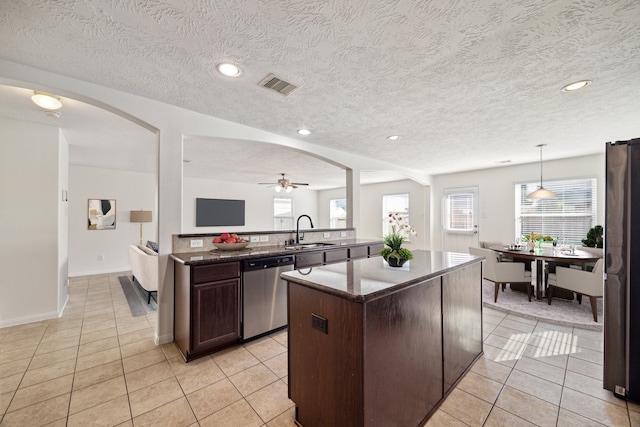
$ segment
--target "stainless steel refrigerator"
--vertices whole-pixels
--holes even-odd
[[[611,391],[619,397],[640,401],[640,138],[606,144],[606,203],[605,226],[605,276],[604,299],[604,388]]]

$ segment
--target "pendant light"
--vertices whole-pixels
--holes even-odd
[[[540,148],[540,184],[539,188],[526,196],[527,199],[544,199],[557,198],[558,194],[543,187],[542,158],[542,147],[546,146],[546,144],[540,144],[536,146]]]

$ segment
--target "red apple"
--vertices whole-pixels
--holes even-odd
[[[222,241],[223,240],[219,237],[215,237],[213,240],[213,243],[221,243]]]
[[[225,241],[225,242],[231,244],[231,243],[235,243],[238,241],[235,238],[231,237],[230,238]]]
[[[220,237],[222,241],[226,241],[230,237],[229,233],[222,233]]]

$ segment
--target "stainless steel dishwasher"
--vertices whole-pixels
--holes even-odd
[[[286,326],[287,322],[287,295],[286,282],[279,277],[282,272],[292,270],[295,259],[293,255],[247,260],[243,262],[242,296],[242,339],[247,340]]]

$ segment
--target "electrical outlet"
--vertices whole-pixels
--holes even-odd
[[[250,236],[250,242],[252,243],[256,243],[260,241],[260,236],[256,235],[252,236]]]
[[[104,259],[104,255],[100,254],[97,257],[98,261],[103,261]]]
[[[330,232],[325,232],[324,234],[323,232],[323,237],[326,238],[330,238]]]
[[[260,238],[259,237],[260,242],[269,242],[269,236],[267,235],[263,235],[259,236]]]
[[[190,240],[190,247],[193,248],[202,248],[203,246],[203,241],[202,239],[192,240],[194,239]]]
[[[341,231],[340,233],[340,237],[345,237],[347,236],[347,232],[345,231]]]

